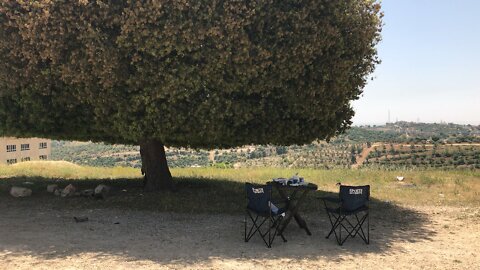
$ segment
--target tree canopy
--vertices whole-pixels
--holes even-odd
[[[328,138],[348,129],[354,112],[349,102],[359,98],[369,76],[378,62],[376,47],[380,39],[382,13],[378,2],[369,0],[287,0],[283,1],[153,0],[40,0],[36,1],[4,0],[0,2],[0,135],[35,136],[75,140],[89,140],[134,144],[153,137],[168,146],[185,146],[197,148],[228,147],[247,144],[273,144],[284,145]]]

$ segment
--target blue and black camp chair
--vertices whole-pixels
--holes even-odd
[[[247,202],[246,213],[244,222],[245,224],[245,242],[248,242],[257,232],[261,237],[269,249],[274,240],[276,235],[279,235],[285,243],[287,241],[283,235],[279,234],[278,230],[285,212],[284,208],[279,208],[280,204],[272,202],[272,185],[257,185],[246,183],[245,187]],[[248,217],[252,223],[252,224],[247,234],[248,221]]]
[[[332,227],[326,238],[328,239],[332,233],[334,234],[338,244],[341,245],[349,238],[353,238],[358,235],[367,244],[369,244],[369,207],[368,203],[370,198],[370,186],[350,186],[340,185],[339,198],[332,198],[326,197],[322,198],[328,216]],[[346,232],[346,236],[342,239],[342,227]],[[366,223],[367,228],[364,230],[363,224]]]

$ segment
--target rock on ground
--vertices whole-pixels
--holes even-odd
[[[13,186],[10,191],[10,194],[14,197],[27,197],[32,195],[32,190],[28,188]]]
[[[75,185],[74,187],[72,184],[70,184],[64,188],[61,193],[62,198],[63,197],[74,196],[76,191]]]
[[[47,192],[50,193],[54,193],[57,188],[58,190],[58,185],[54,184],[50,184],[52,185],[48,185],[47,188]]]

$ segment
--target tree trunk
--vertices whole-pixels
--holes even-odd
[[[147,140],[140,143],[140,152],[142,163],[142,174],[144,174],[144,187],[146,191],[155,191],[168,189],[169,190],[174,190],[175,188],[170,171],[169,170],[165,152],[164,145],[158,140],[153,139],[151,140]]]

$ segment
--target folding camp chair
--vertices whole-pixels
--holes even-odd
[[[272,185],[257,185],[246,183],[245,187],[247,202],[246,213],[244,222],[245,224],[245,242],[248,242],[257,232],[261,237],[269,249],[274,240],[276,235],[279,235],[285,243],[287,241],[283,235],[284,234],[279,233],[279,229],[285,210],[284,208],[279,208],[280,204],[278,203],[274,204],[272,201]],[[247,234],[247,224],[248,219],[248,216],[252,224]]]
[[[328,216],[332,227],[326,238],[328,239],[332,233],[334,234],[338,244],[342,245],[349,237],[353,238],[358,235],[362,238],[365,243],[369,245],[369,208],[370,186],[347,186],[341,185],[340,187],[339,198],[330,198],[326,197],[322,198]],[[342,239],[342,228],[346,231],[347,235]],[[363,226],[365,221],[367,223],[366,234]]]

